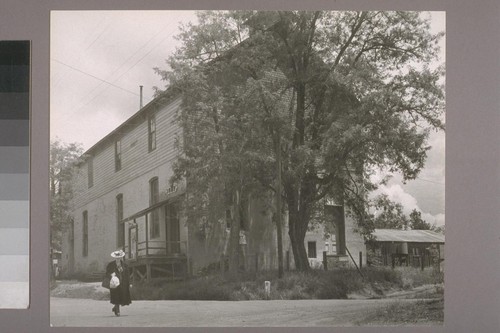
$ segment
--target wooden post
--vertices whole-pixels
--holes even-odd
[[[360,251],[359,254],[359,267],[361,270],[362,266],[362,251]]]
[[[148,283],[151,279],[151,265],[152,264],[148,263],[146,265],[146,281],[148,281]]]
[[[425,259],[424,255],[422,253],[422,256],[420,258],[421,269],[423,272],[425,264],[424,258]]]
[[[148,215],[146,212],[145,217],[145,231],[146,255],[147,258],[148,254],[148,243],[149,239],[148,232],[149,232],[148,227]],[[137,249],[137,253],[139,253],[139,249]],[[137,234],[137,239],[139,238]]]
[[[258,270],[259,265],[258,267],[259,263],[259,253],[256,253],[255,256],[255,272],[258,272],[259,268]]]
[[[394,254],[391,254],[391,258],[392,264],[391,262],[392,268],[393,270],[395,267],[395,258]]]
[[[324,270],[326,271],[328,270],[327,253],[326,251],[323,251],[323,262]]]

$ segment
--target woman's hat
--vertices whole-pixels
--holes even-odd
[[[115,251],[111,253],[111,257],[116,258],[121,258],[125,256],[125,252],[122,250],[118,250],[116,251]]]

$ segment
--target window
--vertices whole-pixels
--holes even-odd
[[[116,142],[115,140],[115,172],[121,170],[121,140],[117,140]]]
[[[316,250],[316,242],[308,242],[308,258],[315,258],[317,257]]]
[[[150,234],[150,238],[154,238],[159,237],[160,233],[159,213],[158,209],[154,209],[151,214]],[[159,202],[159,194],[158,179],[159,178],[155,177],[150,180],[150,206],[152,206],[157,203]]]
[[[94,157],[90,156],[87,162],[88,170],[88,188],[91,188],[93,185],[94,180],[93,165],[93,158]]]
[[[156,116],[152,115],[148,118],[148,148],[149,152],[150,152],[156,149],[156,122],[155,117]]]
[[[125,240],[125,233],[124,224],[120,222],[123,220],[123,196],[124,195],[120,194],[116,196],[116,205],[117,227],[117,248],[122,247],[124,246]]]
[[[88,255],[88,213],[89,212],[85,211],[83,213],[83,226],[82,235],[83,233],[82,242],[82,255],[83,257],[87,257]]]

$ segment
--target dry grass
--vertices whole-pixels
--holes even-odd
[[[350,296],[380,298],[390,291],[408,289],[427,284],[435,284],[441,280],[431,271],[423,271],[406,268],[393,270],[389,268],[377,267],[368,267],[361,270],[361,274],[355,269],[338,269],[333,271],[315,270],[307,272],[287,271],[282,279],[277,279],[277,271],[269,271],[254,273],[243,273],[236,278],[230,279],[219,274],[206,275],[188,280],[175,282],[156,279],[150,282],[135,284],[131,290],[132,298],[136,300],[204,300],[237,301],[241,300],[286,299],[345,299]],[[57,282],[55,287],[51,291],[51,295],[57,297],[104,299],[109,299],[109,292],[101,287],[99,283],[83,283],[76,281],[68,281],[63,283]],[[264,281],[271,281],[271,292],[268,298],[264,291]],[[436,292],[433,297],[442,296],[442,292]],[[442,290],[442,284],[438,285]]]
[[[397,301],[374,312],[368,314],[361,320],[355,323],[359,325],[439,325],[443,325],[444,315],[444,301],[443,297],[438,299],[428,300],[422,300],[412,303]]]
[[[381,294],[385,288],[398,288],[402,284],[400,272],[385,268],[366,268],[362,270],[363,277],[356,269],[340,269],[332,271],[314,270],[307,272],[286,272],[282,279],[277,279],[277,272],[271,271],[258,273],[253,275],[243,274],[235,279],[229,279],[217,274],[210,275],[181,282],[169,282],[161,281],[139,284],[134,287],[133,295],[136,299],[153,300],[165,299],[178,300],[231,300],[296,299],[347,299],[349,294],[365,289],[368,285],[371,290],[376,290]],[[264,293],[264,281],[271,281],[271,291],[269,297]]]

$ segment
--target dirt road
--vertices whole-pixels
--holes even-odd
[[[241,327],[247,326],[258,327],[282,327],[349,326],[354,325],[365,314],[396,301],[392,299],[362,300],[323,300],[241,301],[237,302],[225,301],[133,301],[133,305],[121,308],[121,317],[115,317],[111,310],[112,305],[107,301],[99,301],[87,299],[77,299],[52,297],[51,302],[51,326],[71,326],[76,327],[95,326],[106,327],[110,326],[139,327]],[[399,300],[399,302],[415,302],[416,300],[407,299]]]

